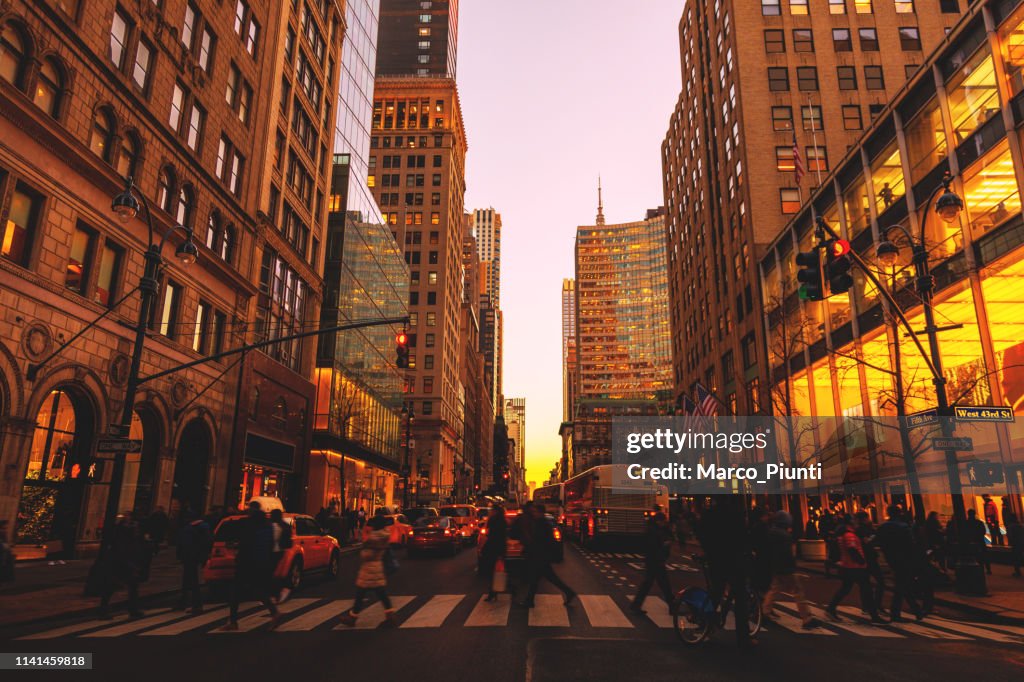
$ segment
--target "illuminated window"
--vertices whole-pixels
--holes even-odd
[[[19,182],[13,194],[4,225],[0,247],[0,256],[23,266],[27,265],[30,247],[38,226],[40,210],[42,205],[42,198]]]
[[[437,271],[432,271],[428,273],[428,284],[433,285],[437,284]]]
[[[795,188],[780,188],[780,195],[781,210],[783,214],[794,214],[799,210],[801,204],[800,199],[799,190]]]
[[[790,0],[789,4],[791,15],[795,15],[804,16],[808,14],[808,0]]]
[[[829,13],[835,15],[846,14],[845,0],[828,0],[829,8]]]
[[[111,160],[114,131],[114,120],[113,115],[107,107],[100,107],[94,116],[90,136],[89,146],[94,153],[105,161]]]
[[[999,32],[1001,49],[1006,66],[1007,75],[1012,92],[1016,94],[1024,90],[1024,6],[1020,6],[1004,23]]]
[[[857,14],[872,14],[872,0],[854,0],[855,10]]]
[[[1008,147],[1008,143],[1004,140],[980,160],[976,162],[963,173],[964,196],[965,204],[975,238],[1020,212],[1021,202],[1015,177],[1012,159]]]
[[[913,0],[896,0],[894,4],[896,13],[903,14],[914,13],[914,4]]]
[[[21,31],[9,23],[4,25],[0,34],[0,76],[17,87],[21,87],[27,64],[25,40]]]
[[[806,166],[807,172],[817,172],[819,171],[824,173],[828,171],[827,150],[824,146],[810,146],[806,148]]]
[[[905,187],[900,153],[897,145],[895,140],[871,162],[871,178],[875,201],[876,212],[880,214],[901,198],[905,191]]]
[[[947,145],[941,113],[937,99],[933,97],[922,109],[904,128],[911,170],[911,182],[915,184],[946,158]]]
[[[957,143],[962,142],[983,124],[998,113],[1000,109],[992,57],[987,48],[983,48],[962,67],[954,78],[947,86],[949,106]]]
[[[64,85],[63,70],[51,59],[47,59],[42,62],[38,77],[33,99],[34,104],[47,114],[53,118],[57,118],[61,108]],[[1,51],[4,46],[0,46]]]
[[[114,304],[114,297],[122,259],[122,249],[108,241],[103,247],[99,260],[96,286],[92,296],[94,301],[108,307]]]
[[[795,162],[792,146],[777,146],[775,149],[777,170],[787,172],[795,171]]]

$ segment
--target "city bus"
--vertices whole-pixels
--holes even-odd
[[[668,488],[648,480],[630,480],[625,474],[625,465],[602,465],[590,469],[565,481],[563,487],[566,533],[577,538],[582,545],[587,546],[602,538],[616,538],[639,537],[645,532],[647,520],[651,517],[657,504],[664,513],[668,511]]]
[[[539,503],[545,505],[546,511],[556,519],[559,524],[565,524],[564,507],[564,483],[558,483],[537,488],[534,490],[532,499],[535,503]]]

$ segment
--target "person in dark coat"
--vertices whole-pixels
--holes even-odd
[[[923,611],[914,596],[915,541],[911,528],[904,520],[900,511],[895,505],[890,505],[887,510],[888,520],[877,529],[877,541],[893,574],[893,592],[890,613],[892,622],[902,622],[902,604],[905,599],[916,619],[921,620],[924,616]]]
[[[526,511],[530,518],[524,522],[523,549],[529,583],[526,599],[521,605],[527,608],[533,608],[535,598],[542,577],[563,592],[565,605],[570,605],[577,595],[554,571],[551,564],[554,557],[554,536],[552,526],[544,516],[545,510],[544,505],[532,504]]]
[[[169,519],[163,507],[158,505],[150,514],[142,524],[142,531],[151,544],[155,555],[158,552],[166,537],[169,524]]]
[[[928,512],[924,528],[925,541],[927,549],[931,557],[942,571],[945,572],[947,567],[946,560],[946,539],[937,511]]]
[[[741,648],[749,648],[757,645],[758,641],[749,634],[749,611],[751,607],[747,582],[750,572],[750,544],[744,519],[743,498],[739,496],[723,496],[715,496],[712,507],[704,512],[697,529],[697,538],[703,550],[707,562],[711,596],[716,605],[720,603],[727,588],[734,597],[733,605],[736,628],[737,645]]]
[[[138,606],[138,587],[148,574],[149,561],[152,555],[150,546],[146,542],[131,511],[119,515],[110,537],[103,537],[106,567],[104,583],[101,590],[100,619],[111,619],[109,604],[114,592],[120,587],[126,587],[128,594],[128,609],[131,617],[136,618],[144,615]]]
[[[884,576],[879,561],[879,548],[877,542],[876,529],[868,512],[860,511],[856,513],[857,523],[856,533],[861,540],[862,547],[867,565],[867,571],[872,587],[872,598],[876,611],[881,612],[885,587]]]
[[[230,587],[230,622],[221,629],[228,631],[238,630],[238,610],[244,592],[248,593],[270,611],[272,619],[270,629],[275,629],[280,621],[280,614],[271,597],[274,566],[272,562],[273,548],[273,530],[258,502],[250,503],[247,517],[240,521],[238,548],[235,559],[235,576]]]
[[[987,527],[985,523],[977,518],[977,512],[973,509],[967,510],[967,520],[964,525],[963,536],[963,541],[968,547],[968,551],[972,551],[977,558],[978,562],[985,567],[987,574],[992,575],[990,562],[985,540],[987,532]]]
[[[493,581],[496,564],[506,555],[508,532],[508,525],[505,515],[505,510],[499,506],[493,506],[486,522],[486,539],[481,550],[480,561],[480,574],[488,580],[489,591],[485,601],[492,602],[496,600],[497,594],[493,588]]]
[[[774,605],[778,597],[786,590],[796,601],[798,611],[804,629],[811,629],[818,625],[810,610],[810,604],[805,595],[801,579],[797,572],[794,548],[795,543],[791,531],[793,522],[791,514],[781,510],[774,515],[768,537],[772,578],[770,588],[764,596],[762,607],[765,618],[774,618]]]
[[[212,535],[210,527],[205,520],[186,508],[181,515],[182,524],[179,529],[177,538],[176,555],[182,565],[182,583],[181,594],[177,608],[182,611],[191,600],[191,613],[196,614],[203,612],[200,579],[200,569],[208,559],[212,544]]]
[[[648,521],[644,543],[645,548],[644,559],[644,578],[631,605],[631,609],[636,612],[643,613],[643,602],[655,583],[660,587],[671,610],[675,599],[667,573],[666,562],[670,555],[672,536],[665,514],[659,511]]]
[[[1013,511],[1005,510],[1003,517],[1006,528],[1006,535],[1008,543],[1011,549],[1011,559],[1013,567],[1013,576],[1018,578],[1022,576],[1022,565],[1024,565],[1024,527],[1018,519],[1017,515]]]

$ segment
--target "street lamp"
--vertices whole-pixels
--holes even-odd
[[[113,430],[120,438],[126,438],[130,432],[136,394],[138,389],[142,355],[147,328],[159,286],[159,278],[164,262],[161,255],[166,240],[172,233],[181,232],[185,240],[175,248],[175,257],[183,265],[189,265],[195,262],[198,256],[198,250],[194,242],[192,229],[182,225],[174,225],[160,236],[159,242],[155,241],[156,232],[148,202],[142,192],[136,193],[133,178],[127,177],[125,189],[112,199],[111,209],[124,222],[128,222],[144,211],[148,230],[148,246],[144,253],[145,267],[139,286],[141,298],[139,313],[135,328],[135,335],[120,424]],[[100,550],[101,556],[108,543],[109,531],[115,526],[123,480],[126,452],[116,451],[103,527],[104,535]]]

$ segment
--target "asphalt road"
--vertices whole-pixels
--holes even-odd
[[[166,610],[167,604],[150,604],[143,620],[102,622],[73,617],[0,633],[0,651],[24,653],[93,653],[93,671],[33,672],[30,678],[147,682],[163,680],[281,680],[310,681],[367,680],[565,682],[571,680],[804,680],[948,679],[955,676],[1021,680],[1024,675],[1024,629],[955,620],[926,620],[924,625],[866,627],[852,606],[842,626],[828,625],[808,634],[799,630],[791,613],[783,610],[781,625],[769,626],[755,651],[738,653],[731,632],[720,632],[702,646],[687,648],[675,640],[663,601],[649,600],[646,615],[629,613],[627,606],[641,575],[639,557],[628,550],[586,551],[567,546],[565,561],[555,569],[582,597],[566,609],[550,586],[543,586],[534,611],[515,607],[506,595],[494,606],[480,602],[487,587],[475,574],[475,552],[468,548],[456,557],[404,558],[388,589],[399,606],[399,629],[379,629],[380,607],[368,608],[356,629],[342,627],[337,620],[352,599],[357,556],[347,555],[337,582],[312,577],[285,605],[290,611],[278,632],[267,631],[267,619],[251,603],[240,633],[217,633],[226,616],[217,604],[209,605],[209,615],[193,616]],[[670,573],[675,586],[702,581],[701,575],[685,562],[676,561]]]

